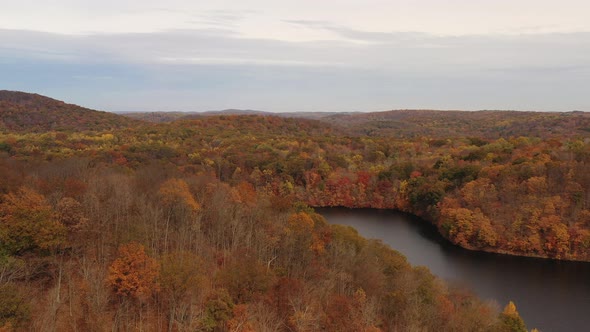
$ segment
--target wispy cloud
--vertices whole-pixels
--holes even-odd
[[[237,29],[239,24],[244,18],[253,13],[252,11],[242,11],[220,10],[212,10],[210,11],[199,11],[191,13],[188,13],[189,18],[185,21],[192,26],[199,27],[210,27],[222,29]]]
[[[325,30],[333,33],[337,36],[348,40],[368,42],[391,43],[422,41],[431,39],[435,36],[426,33],[405,31],[399,32],[366,31],[338,25],[325,21],[301,20],[286,20],[285,22],[311,29]]]

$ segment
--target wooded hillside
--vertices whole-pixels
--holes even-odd
[[[5,297],[0,301],[0,322],[5,329],[36,330],[49,326],[57,330],[101,330],[115,329],[237,331],[402,331],[414,330],[487,331],[521,331],[524,325],[511,305],[503,312],[460,289],[448,286],[425,269],[410,266],[403,256],[377,241],[363,239],[353,229],[327,224],[312,207],[338,206],[405,210],[436,224],[442,235],[464,248],[531,256],[590,261],[590,141],[586,113],[533,113],[491,112],[469,113],[417,112],[415,119],[407,111],[400,135],[386,134],[390,129],[365,136],[358,128],[370,129],[383,114],[364,114],[368,122],[338,120],[330,121],[254,115],[218,115],[171,123],[128,125],[129,119],[114,116],[112,125],[59,130],[47,129],[53,118],[38,122],[35,130],[3,128],[0,135],[0,286]],[[23,103],[20,116],[32,117],[38,110]],[[57,118],[71,119],[67,109],[54,110]],[[447,132],[446,126],[463,121],[463,125]]]
[[[111,113],[92,110],[36,94],[13,91],[0,90],[0,130],[4,131],[23,132],[66,131],[108,130],[119,129],[136,125],[138,122]]]

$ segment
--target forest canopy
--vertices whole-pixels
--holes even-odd
[[[589,117],[584,113],[552,113],[399,111],[308,119],[266,115],[217,115],[159,123],[132,120],[112,114],[91,112],[41,97],[0,93],[0,276],[0,329],[33,330],[41,329],[102,331],[108,329],[235,331],[387,331],[428,330],[467,331],[520,331],[526,328],[512,302],[502,312],[497,305],[485,303],[466,290],[446,284],[424,268],[410,266],[404,256],[378,241],[364,239],[352,228],[329,224],[312,208],[330,206],[400,210],[420,216],[435,225],[446,239],[467,249],[560,259],[590,261],[590,130]],[[82,120],[68,114],[75,111],[90,116]]]

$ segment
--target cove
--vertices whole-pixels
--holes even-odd
[[[470,251],[451,244],[439,234],[435,227],[422,219],[399,212],[382,210],[337,208],[315,208],[316,212],[320,213],[329,223],[353,226],[363,237],[379,239],[406,256],[411,264],[426,266],[436,275],[450,282],[467,286],[483,299],[496,301],[502,309],[511,299],[515,303],[528,328],[537,328],[543,332],[564,331],[586,331],[590,325],[590,263],[552,260],[504,255],[491,253]]]

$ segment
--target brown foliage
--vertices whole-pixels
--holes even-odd
[[[26,187],[22,187],[15,193],[11,193],[4,195],[0,207],[0,247],[11,253],[20,254],[25,252],[39,249],[44,250],[56,250],[65,246],[65,228],[63,224],[56,220],[54,212],[43,196],[31,189]]]
[[[160,266],[157,261],[146,254],[143,245],[134,242],[124,245],[120,245],[117,257],[110,266],[107,281],[115,294],[144,301],[154,294],[158,292],[160,288],[158,281]]]
[[[194,212],[198,211],[200,208],[200,204],[196,201],[191,193],[189,188],[186,182],[181,179],[173,178],[168,180],[167,180],[160,186],[159,191],[163,205],[167,207],[172,208],[175,206],[181,206],[186,208]]]

